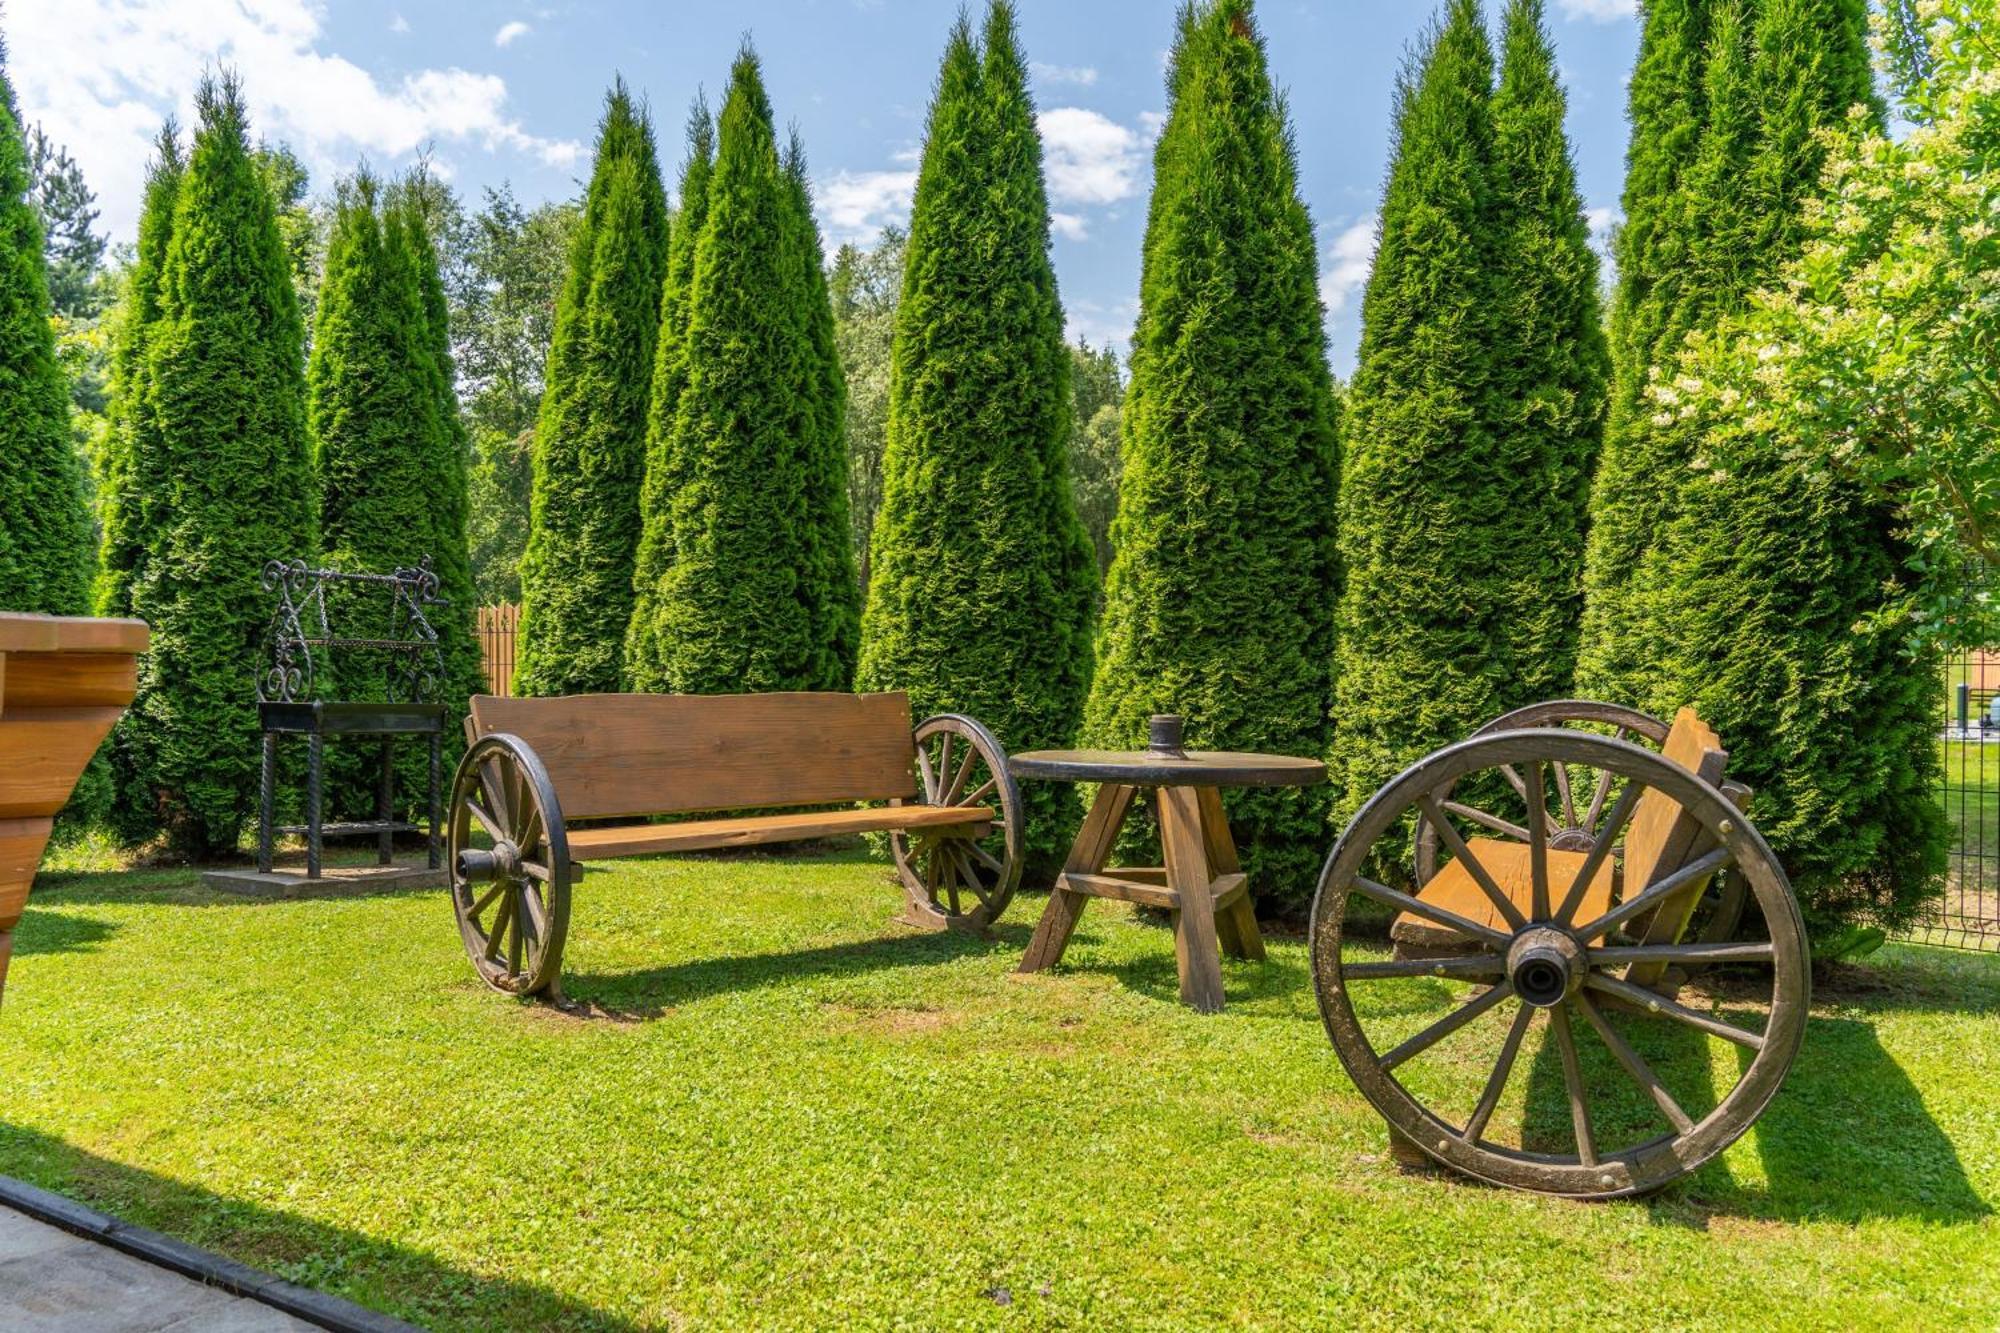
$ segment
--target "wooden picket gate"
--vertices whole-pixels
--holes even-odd
[[[510,696],[516,658],[516,646],[521,610],[518,604],[503,603],[479,606],[477,614],[476,630],[481,649],[483,675],[489,694],[505,697]]]

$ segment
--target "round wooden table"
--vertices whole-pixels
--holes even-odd
[[[1172,913],[1182,1000],[1200,1012],[1220,1012],[1224,1003],[1220,963],[1221,949],[1238,958],[1263,959],[1265,952],[1222,803],[1220,787],[1306,786],[1325,780],[1326,768],[1320,761],[1279,755],[1195,751],[1175,754],[1170,748],[1131,752],[1083,750],[1025,752],[1012,757],[1008,766],[1016,778],[1101,783],[1097,795],[1075,840],[1018,971],[1039,972],[1059,962],[1089,897],[1109,898],[1163,908]],[[1150,789],[1160,828],[1164,867],[1105,867],[1140,788]]]

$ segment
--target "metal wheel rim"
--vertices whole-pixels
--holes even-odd
[[[960,714],[942,714],[924,720],[912,734],[918,758],[918,797],[913,801],[898,799],[894,805],[997,805],[997,816],[985,837],[977,840],[945,833],[915,837],[905,830],[891,831],[891,847],[898,876],[912,892],[924,895],[940,914],[976,925],[989,925],[1001,915],[1018,887],[1023,867],[1021,796],[1001,745],[981,723]]]
[[[1613,1198],[1653,1191],[1705,1165],[1743,1134],[1774,1097],[1802,1041],[1810,995],[1809,966],[1802,919],[1782,870],[1757,831],[1714,789],[1673,764],[1635,745],[1574,731],[1530,729],[1475,737],[1422,760],[1378,792],[1354,818],[1325,865],[1312,910],[1311,937],[1316,992],[1325,1028],[1349,1077],[1396,1131],[1443,1165],[1488,1183],[1579,1198]],[[1730,1091],[1687,1130],[1674,1130],[1583,1162],[1581,1152],[1565,1156],[1504,1147],[1464,1133],[1422,1104],[1382,1062],[1355,1010],[1348,984],[1359,977],[1340,957],[1346,902],[1375,845],[1425,794],[1476,769],[1537,759],[1610,765],[1681,802],[1719,842],[1762,910],[1770,933],[1771,1000],[1761,1045]],[[1505,1008],[1507,987],[1495,984],[1490,1008]]]
[[[465,753],[454,776],[447,832],[447,871],[454,912],[466,952],[481,980],[494,990],[513,995],[535,995],[548,989],[559,975],[569,916],[571,869],[566,834],[552,783],[534,751],[514,736],[498,733],[481,738]],[[478,823],[496,843],[513,843],[523,871],[503,873],[491,881],[469,879],[463,870],[463,853],[487,850],[474,846],[474,823]],[[501,823],[504,832],[534,839],[524,851],[515,837],[502,838],[478,816],[482,811]],[[509,934],[505,926],[515,920],[527,921],[529,928]],[[492,929],[502,927],[501,944],[493,945]],[[546,875],[533,874],[527,866],[540,867]],[[504,812],[491,809],[496,803],[508,806]]]

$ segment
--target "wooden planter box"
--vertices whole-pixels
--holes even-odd
[[[56,813],[65,805],[80,775],[135,694],[137,655],[148,647],[149,628],[141,621],[54,617],[0,611],[0,996],[4,993],[13,929],[20,919]]]

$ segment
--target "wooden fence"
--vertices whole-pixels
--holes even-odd
[[[483,674],[488,692],[502,697],[510,695],[516,657],[516,645],[521,612],[519,604],[503,603],[478,607],[476,630],[481,649]]]

